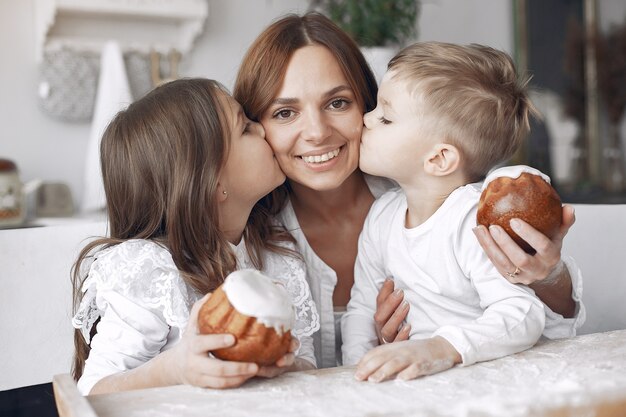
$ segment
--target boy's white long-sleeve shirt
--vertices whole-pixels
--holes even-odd
[[[396,288],[402,289],[410,307],[406,321],[411,325],[410,339],[423,339],[439,335],[449,341],[460,354],[464,365],[508,355],[532,347],[542,334],[546,317],[543,304],[528,287],[512,284],[502,277],[485,254],[472,231],[476,224],[477,205],[480,195],[480,184],[471,184],[456,189],[430,218],[416,228],[406,229],[405,222],[407,207],[406,197],[400,189],[389,191],[376,201],[368,214],[359,241],[359,250],[355,268],[355,281],[347,311],[342,321],[343,349],[343,363],[347,365],[358,363],[362,356],[378,344],[373,318],[376,307],[376,297],[385,277],[392,277]]]

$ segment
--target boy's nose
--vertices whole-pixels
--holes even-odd
[[[363,118],[364,124],[366,128],[370,128],[372,124],[373,120],[373,111],[371,111],[369,112],[364,114]]]

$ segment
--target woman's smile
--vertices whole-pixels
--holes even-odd
[[[336,158],[344,147],[345,146],[341,146],[336,148],[329,151],[314,151],[303,154],[298,156],[300,158],[307,164],[314,164],[319,165],[332,160]]]

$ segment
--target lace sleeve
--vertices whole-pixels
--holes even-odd
[[[320,327],[320,318],[315,303],[312,298],[309,286],[306,280],[306,270],[303,260],[292,256],[273,253],[267,253],[265,257],[265,267],[263,272],[272,278],[280,282],[284,285],[291,297],[295,310],[295,324],[292,330],[293,334],[300,339],[303,336],[309,336],[316,332]],[[295,250],[292,244],[283,243],[282,245],[290,249]]]
[[[96,320],[101,316],[106,308],[106,303],[98,299],[98,291],[114,291],[153,312],[171,327],[185,328],[189,317],[189,311],[193,302],[190,296],[190,292],[181,277],[168,251],[163,247],[153,242],[145,240],[131,240],[103,250],[95,254],[82,288],[84,294],[79,307],[72,321],[73,326],[81,331],[85,340],[89,342],[91,329]]]

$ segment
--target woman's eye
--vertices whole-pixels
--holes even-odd
[[[388,120],[383,117],[379,117],[379,121],[382,122],[380,123],[386,125],[391,123],[392,122]]]
[[[349,103],[347,100],[343,99],[336,99],[331,102],[329,106],[332,108],[337,110],[345,108]]]
[[[294,112],[292,110],[286,109],[282,109],[277,111],[273,114],[273,117],[281,120],[288,119],[292,116]]]
[[[246,134],[250,132],[250,128],[251,124],[248,120],[248,122],[244,123],[244,126],[242,134]]]

